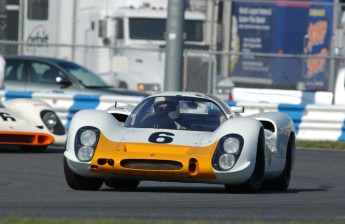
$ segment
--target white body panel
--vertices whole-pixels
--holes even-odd
[[[2,131],[13,132],[22,132],[45,133],[51,135],[54,139],[54,145],[65,145],[67,134],[57,135],[50,132],[43,122],[40,113],[45,110],[53,111],[53,109],[46,103],[40,100],[30,99],[15,99],[2,102],[5,108],[0,108],[0,111],[2,120],[0,123],[0,128]],[[5,112],[5,116],[3,115]]]
[[[74,145],[77,132],[80,128],[87,126],[96,127],[106,138],[112,142],[137,143],[151,145],[149,138],[152,134],[158,132],[169,132],[173,136],[173,141],[168,143],[174,146],[197,147],[206,147],[216,143],[224,136],[231,134],[236,134],[242,136],[244,140],[241,153],[234,167],[226,171],[213,170],[216,179],[189,179],[169,178],[169,180],[189,182],[199,182],[225,184],[240,184],[249,179],[253,172],[255,165],[259,134],[262,127],[270,129],[274,126],[274,131],[265,136],[271,140],[266,139],[265,156],[265,180],[270,180],[279,176],[282,172],[285,166],[286,153],[290,136],[295,134],[294,126],[291,119],[287,115],[278,112],[264,113],[254,115],[247,117],[243,117],[237,114],[228,114],[229,119],[222,124],[214,132],[202,131],[196,131],[165,129],[139,128],[130,128],[122,126],[109,112],[117,113],[115,109],[107,112],[92,110],[84,110],[78,112],[72,120],[68,135],[68,139],[64,155],[71,170],[79,175],[89,177],[112,178],[116,178],[116,175],[109,175],[90,173],[90,162],[80,162],[76,156]],[[212,100],[205,95],[190,93],[175,93],[162,93],[161,96],[167,96],[180,95],[198,98],[206,98]],[[226,105],[219,105],[225,112],[230,110]],[[97,119],[88,119],[91,117],[97,117]],[[175,154],[180,152],[165,152]],[[294,159],[294,147],[293,150],[293,157]],[[163,178],[159,180],[167,180]],[[159,94],[154,96],[160,96]]]
[[[255,160],[255,153],[253,153],[253,148],[256,148],[257,140],[257,133],[253,132],[248,132],[246,125],[252,126],[254,131],[259,132],[260,124],[256,120],[252,119],[241,118],[236,120],[230,120],[213,133],[207,132],[199,132],[175,130],[176,131],[160,129],[160,131],[169,131],[175,135],[173,144],[181,146],[200,147],[208,146],[216,142],[226,133],[231,133],[235,132],[243,136],[246,140],[242,154],[240,159],[232,170],[227,172],[221,172],[214,170],[218,180],[204,181],[205,182],[225,184],[234,183],[241,183],[248,179],[254,170]],[[122,126],[109,114],[107,112],[91,110],[84,110],[79,112],[78,112],[72,120],[68,135],[68,139],[74,139],[79,128],[85,126],[93,126],[99,128],[104,135],[112,141],[116,142],[139,143],[144,143],[151,144],[148,140],[149,136],[158,130],[144,129],[126,128]],[[64,154],[67,159],[72,170],[80,175],[95,176],[95,174],[89,173],[89,163],[81,163],[76,157],[74,153],[74,141],[67,141],[66,150]],[[91,117],[97,117],[97,119],[92,120],[88,119]]]

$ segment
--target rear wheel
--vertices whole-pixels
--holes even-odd
[[[64,172],[67,183],[72,189],[79,190],[97,190],[101,187],[103,183],[103,179],[93,178],[89,178],[78,175],[73,172],[68,165],[67,160],[64,156],[64,162],[63,160],[64,166]]]
[[[252,193],[256,192],[260,190],[263,183],[264,178],[265,166],[265,157],[264,155],[265,141],[263,129],[261,129],[260,132],[258,140],[256,158],[255,167],[253,172],[252,175],[249,180],[242,184],[238,185],[225,185],[226,190],[231,193]]]
[[[290,182],[292,167],[292,156],[293,150],[295,147],[295,139],[293,135],[290,135],[286,153],[286,160],[284,169],[281,175],[277,178],[264,184],[264,189],[266,190],[281,191],[285,191],[288,187]]]
[[[140,183],[140,181],[139,180],[125,179],[106,179],[105,182],[106,185],[110,187],[124,189],[133,189],[137,188]]]

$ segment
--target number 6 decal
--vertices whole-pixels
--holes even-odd
[[[174,134],[173,133],[165,132],[157,132],[152,134],[151,134],[148,140],[149,142],[156,143],[171,143],[173,140],[173,138],[168,136],[174,136]]]

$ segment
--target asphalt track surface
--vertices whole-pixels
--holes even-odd
[[[345,222],[345,151],[323,150],[312,150],[298,149],[296,161],[289,189],[285,192],[262,192],[255,194],[228,194],[221,185],[150,182],[142,182],[137,190],[131,191],[120,191],[104,186],[98,191],[76,191],[69,188],[65,181],[63,170],[63,148],[50,148],[42,153],[30,153],[7,147],[0,149],[0,217],[22,217],[77,218],[166,219],[203,220],[257,220],[278,221],[301,220],[330,220],[339,219]]]

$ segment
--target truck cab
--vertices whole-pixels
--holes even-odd
[[[86,26],[79,26],[81,30],[77,33],[85,33],[85,35],[80,35],[78,42],[85,40],[85,45],[91,45],[100,44],[114,48],[92,50],[92,54],[79,53],[77,58],[92,66],[92,70],[97,71],[108,84],[129,89],[150,92],[155,92],[164,90],[165,48],[165,33],[166,29],[167,7],[156,7],[149,4],[145,4],[137,7],[131,6],[108,10],[104,9],[85,10],[80,13],[80,20]],[[206,19],[204,15],[200,12],[189,11],[185,13],[184,32],[184,43],[186,47],[201,49],[209,48],[205,42],[204,28]],[[95,26],[93,30],[86,32],[91,26]]]

